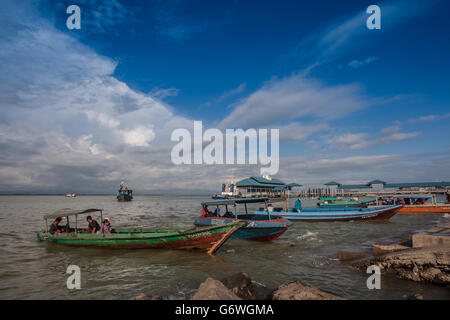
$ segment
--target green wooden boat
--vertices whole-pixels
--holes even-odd
[[[140,228],[114,228],[112,233],[105,234],[99,233],[90,234],[86,229],[78,228],[78,215],[99,212],[103,222],[103,209],[89,209],[79,211],[59,211],[49,215],[44,216],[46,227],[45,231],[39,232],[37,235],[39,241],[45,241],[54,243],[74,246],[95,247],[120,248],[154,248],[183,249],[205,251],[210,254],[212,254],[219,249],[234,232],[248,223],[244,222],[236,222],[209,227],[189,229],[162,229]],[[61,228],[61,232],[53,234],[49,232],[48,223],[48,219],[54,219],[60,217],[66,217],[67,221],[66,226]],[[69,217],[75,217],[75,227],[71,229]]]

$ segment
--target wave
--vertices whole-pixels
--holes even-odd
[[[298,236],[297,239],[298,240],[303,240],[311,238],[311,239],[315,238],[320,234],[317,232],[311,232],[307,230],[306,234]]]

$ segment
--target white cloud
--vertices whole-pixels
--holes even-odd
[[[280,141],[296,141],[303,140],[307,138],[313,134],[327,129],[330,127],[326,124],[322,124],[306,125],[294,122],[287,125],[279,126],[280,134]]]
[[[133,146],[142,147],[147,147],[149,146],[151,141],[155,139],[155,133],[152,128],[142,127],[138,127],[132,130],[124,130],[120,132],[122,133],[125,143],[126,143]]]
[[[166,88],[154,87],[149,93],[149,95],[155,98],[163,100],[164,99],[168,97],[175,96],[177,96],[178,95],[180,90],[176,88],[172,87]]]
[[[369,57],[364,60],[352,60],[352,61],[348,63],[348,66],[354,69],[357,69],[363,66],[370,64],[379,59],[380,58],[372,56],[370,57]]]
[[[367,133],[358,133],[346,134],[334,136],[325,136],[324,139],[325,143],[329,144],[332,149],[356,150],[366,148],[368,148],[384,144],[410,139],[417,137],[423,133],[421,132],[413,132],[405,133],[399,132],[400,128],[397,126],[393,126],[384,128],[380,131],[376,139],[367,139]]]
[[[434,154],[427,153],[421,154],[419,153],[407,155],[392,155],[388,154],[344,157],[340,158],[330,156],[310,157],[298,157],[282,158],[280,164],[280,169],[279,178],[286,181],[294,181],[306,185],[322,185],[330,180],[334,180],[343,183],[364,183],[374,178],[378,178],[388,182],[409,182],[432,181],[440,181],[445,180],[446,175],[442,176],[443,172],[450,172],[450,152],[449,150]]]
[[[361,7],[359,11],[339,20],[318,29],[318,31],[309,35],[301,40],[298,45],[281,59],[281,63],[290,63],[295,65],[299,65],[303,68],[319,66],[337,59],[349,51],[360,48],[369,44],[373,44],[374,38],[366,35],[371,31],[366,28],[366,20],[368,16],[364,7]],[[395,26],[420,15],[426,14],[431,7],[437,5],[437,2],[427,1],[388,1],[380,5],[382,9],[382,29],[392,30]]]
[[[419,122],[428,121],[441,120],[445,119],[450,118],[450,113],[446,113],[448,114],[440,115],[432,115],[422,116],[418,118],[412,118],[408,120],[408,121],[412,123]]]
[[[280,121],[293,120],[303,117],[308,116],[329,120],[340,118],[345,116],[350,113],[363,108],[368,105],[364,100],[362,91],[359,85],[355,84],[328,86],[318,80],[308,78],[302,74],[297,74],[279,79],[275,78],[267,82],[258,90],[237,104],[233,111],[220,124],[221,127],[231,128],[240,127],[257,127],[269,125],[276,123]]]
[[[96,121],[101,125],[104,126],[111,128],[115,128],[119,126],[120,125],[120,121],[111,117],[111,116],[102,113],[98,113],[92,110],[87,110],[85,112],[89,120]]]

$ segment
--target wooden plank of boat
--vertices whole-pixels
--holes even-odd
[[[131,229],[138,232],[129,232],[130,229],[116,229],[116,233],[108,234],[99,234],[81,233],[77,232],[52,234],[45,232],[38,233],[38,240],[67,245],[78,246],[120,248],[161,248],[191,250],[205,251],[211,254],[218,250],[235,231],[247,224],[246,222],[238,221],[237,222],[202,228],[198,228],[187,230],[170,230],[166,232],[162,230],[140,229]],[[145,231],[140,233],[138,230]]]

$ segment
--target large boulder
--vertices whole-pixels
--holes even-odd
[[[238,273],[223,279],[220,281],[229,289],[235,294],[239,297],[245,300],[268,300],[271,296],[272,290],[266,287],[251,280],[251,278],[245,273]]]
[[[197,291],[192,298],[192,300],[240,300],[242,299],[227,288],[225,286],[222,282],[208,277],[199,287]]]
[[[304,284],[299,281],[295,281],[290,283],[281,285],[273,294],[273,300],[346,300],[346,299],[327,292],[325,292],[314,287]]]

